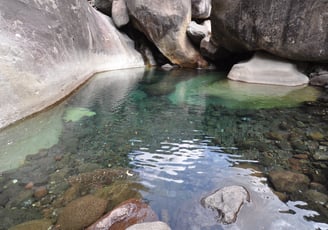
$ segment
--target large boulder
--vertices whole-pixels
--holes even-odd
[[[228,75],[228,79],[239,81],[251,83],[265,84],[278,85],[291,86],[295,86],[307,84],[309,80],[307,76],[298,71],[295,65],[281,58],[276,57],[266,53],[258,52],[250,60],[236,64],[233,66]]]
[[[137,29],[145,34],[149,40],[153,42],[161,52],[165,56],[173,63],[183,67],[189,67],[193,68],[202,67],[207,67],[207,63],[187,38],[186,31],[191,19],[191,5],[190,0],[169,0],[165,1],[159,0],[126,0],[131,22]]]
[[[0,1],[0,80],[1,84],[0,97],[0,129],[22,118],[39,111],[60,100],[69,94],[96,72],[115,69],[145,66],[141,56],[133,47],[133,42],[127,37],[117,31],[110,19],[94,9],[85,1],[78,1],[72,0],[62,1],[58,0],[30,1],[11,0],[11,1]]]
[[[212,2],[212,13],[211,17],[212,23],[213,42],[232,52],[239,52],[259,50],[263,50],[279,56],[295,60],[328,62],[328,19],[327,15],[328,1],[314,0],[310,1],[306,0],[292,1],[294,0],[255,0],[251,1],[233,0],[218,0]]]

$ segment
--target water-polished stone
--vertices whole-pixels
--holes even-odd
[[[236,221],[237,216],[243,204],[250,201],[250,196],[248,192],[244,187],[240,186],[229,186],[218,190],[214,193],[202,199],[201,203],[204,207],[213,209],[218,211],[218,220],[226,224],[230,224]]]

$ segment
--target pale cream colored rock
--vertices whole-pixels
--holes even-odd
[[[232,80],[246,82],[250,83],[267,84],[275,85],[294,86],[303,85],[308,84],[309,80],[307,76],[298,71],[295,65],[289,62],[284,59],[276,57],[267,53],[257,52],[251,59],[245,62],[241,62],[233,66],[228,75],[228,78]]]

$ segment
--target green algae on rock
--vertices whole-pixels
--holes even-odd
[[[78,121],[84,117],[91,117],[96,115],[96,113],[86,108],[78,107],[72,107],[67,109],[63,118],[65,122],[69,122],[70,121],[74,122]]]

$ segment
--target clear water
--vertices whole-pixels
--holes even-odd
[[[286,203],[279,200],[269,187],[264,173],[276,168],[286,168],[286,162],[292,151],[284,151],[265,138],[264,134],[282,122],[305,122],[309,115],[303,115],[295,121],[295,116],[305,113],[300,103],[306,100],[315,100],[319,92],[312,88],[290,88],[244,84],[226,81],[224,73],[180,70],[170,72],[135,69],[99,74],[67,100],[46,112],[0,132],[0,140],[2,148],[0,153],[1,169],[0,218],[5,220],[0,229],[25,221],[43,217],[39,210],[46,206],[50,210],[53,200],[67,189],[67,185],[56,183],[56,173],[61,172],[64,178],[100,168],[126,167],[131,178],[144,186],[139,192],[161,218],[174,229],[328,229],[328,225],[324,223],[325,215],[309,207],[305,201],[292,199]],[[201,207],[200,200],[205,196],[220,188],[231,185],[244,186],[250,193],[251,201],[242,208],[235,224],[223,225],[216,221],[216,213]],[[40,203],[31,196],[21,192],[29,181],[48,186],[53,198]],[[35,215],[18,218],[23,212],[35,211]],[[281,154],[272,158],[265,157],[265,152]],[[317,126],[322,128],[322,122],[318,120]],[[56,157],[63,163],[59,166]],[[11,189],[11,195],[5,192]]]

